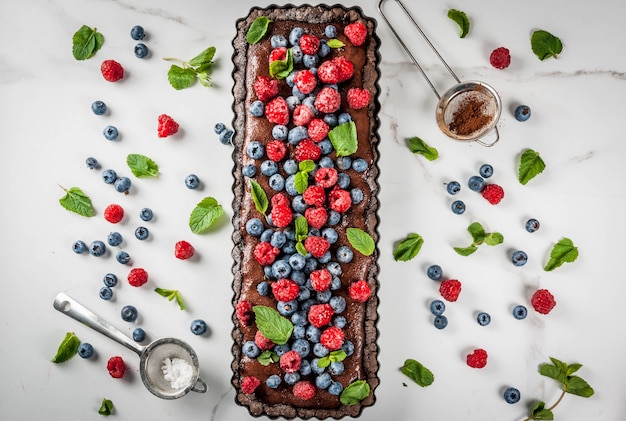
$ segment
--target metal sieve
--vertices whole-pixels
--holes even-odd
[[[206,392],[208,388],[205,382],[199,378],[199,364],[197,356],[193,349],[186,343],[178,339],[172,338],[164,338],[158,339],[145,346],[141,346],[103,319],[89,310],[73,299],[63,293],[59,293],[56,297],[53,304],[55,309],[125,346],[139,355],[140,359],[140,376],[145,387],[153,394],[158,397],[169,400],[179,398],[191,391],[202,393]],[[161,367],[166,358],[180,358],[186,361],[192,368],[192,379],[185,387],[178,389],[173,388],[170,382],[165,379]]]
[[[427,82],[439,100],[436,109],[436,120],[439,128],[447,136],[457,141],[470,142],[476,142],[484,146],[493,146],[499,139],[499,133],[496,126],[501,114],[501,101],[495,89],[483,82],[473,81],[462,82],[450,67],[427,37],[416,21],[400,0],[395,1],[442,63],[457,83],[442,95],[441,95],[383,11],[383,4],[386,0],[380,0],[378,8],[381,15],[398,41]],[[495,132],[495,139],[488,143],[480,139],[493,131]],[[458,120],[462,118],[462,124]]]

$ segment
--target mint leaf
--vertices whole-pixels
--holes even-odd
[[[296,251],[301,255],[303,256],[307,256],[308,252],[303,244],[304,243],[298,242],[295,247],[296,247]]]
[[[346,352],[342,350],[336,350],[332,351],[327,355],[318,359],[318,366],[321,368],[325,368],[329,366],[333,362],[340,362],[344,360],[347,356]]]
[[[550,258],[544,268],[545,271],[552,271],[560,266],[565,263],[570,263],[575,261],[578,257],[578,249],[573,243],[571,239],[567,238],[562,238],[559,242],[554,245],[552,249],[550,254]]]
[[[460,255],[463,256],[468,256],[472,254],[477,251],[477,247],[472,245],[471,246],[463,248],[458,247],[454,247],[455,252]]]
[[[555,419],[551,410],[545,408],[545,402],[538,402],[535,406],[531,411],[531,415],[530,420],[545,420],[549,421]]]
[[[472,237],[475,246],[476,245],[480,245],[485,239],[486,234],[481,224],[477,222],[474,222],[468,226],[468,231]]]
[[[440,156],[437,149],[426,144],[421,138],[417,137],[413,137],[408,140],[408,146],[411,152],[423,155],[427,160],[432,161],[436,160]]]
[[[91,200],[79,187],[71,187],[69,190],[62,187],[66,194],[58,201],[62,206],[69,211],[73,212],[86,217],[91,217],[95,215]]]
[[[374,241],[370,235],[364,231],[358,228],[347,228],[346,232],[348,240],[353,247],[364,255],[369,256],[373,253],[375,249],[375,245]]]
[[[57,352],[55,356],[51,361],[54,363],[62,363],[70,359],[77,353],[80,343],[81,343],[77,336],[72,332],[67,332],[62,342],[59,346]]]
[[[406,359],[403,366],[400,371],[420,386],[425,387],[431,385],[434,381],[434,376],[432,372],[427,368],[417,361],[413,359]]]
[[[343,42],[337,39],[333,38],[334,39],[330,39],[327,41],[327,45],[332,49],[337,49],[342,48],[346,45]]]
[[[307,188],[309,184],[308,179],[308,174],[307,172],[299,171],[294,176],[294,186],[297,192],[300,194],[304,193],[304,192]]]
[[[126,161],[131,171],[135,176],[139,178],[152,177],[158,177],[159,173],[159,167],[153,160],[146,156],[139,154],[128,154]]]
[[[299,163],[299,170],[303,172],[310,173],[310,172],[315,170],[316,166],[315,162],[312,160],[305,160]]]
[[[358,403],[370,395],[370,387],[368,383],[364,380],[356,380],[349,385],[344,389],[340,395],[340,402],[345,405],[354,405]]]
[[[190,216],[189,221],[189,227],[193,233],[200,233],[208,229],[213,223],[216,220],[224,214],[224,210],[213,197],[206,197],[195,207]]]
[[[358,148],[358,143],[357,139],[356,126],[353,121],[349,121],[335,127],[327,134],[336,152],[336,156],[347,156],[356,152]]]
[[[193,85],[196,79],[196,74],[193,69],[187,68],[183,68],[177,65],[173,64],[170,68],[168,72],[168,80],[170,84],[174,89],[179,90],[185,89]]]
[[[98,32],[96,28],[91,28],[84,24],[80,29],[73,34],[73,44],[72,51],[73,55],[76,60],[85,60],[91,58],[102,46],[104,42],[104,38],[102,34]]]
[[[266,33],[269,26],[271,20],[265,16],[258,16],[253,22],[249,29],[246,35],[246,39],[249,44],[255,44],[259,42],[263,37]]]
[[[264,306],[254,306],[253,309],[255,316],[257,327],[266,338],[279,345],[285,344],[292,334],[293,328],[293,324],[287,319],[279,314],[275,309]]]
[[[196,71],[205,71],[209,69],[212,65],[214,56],[216,51],[216,47],[210,46],[188,62],[189,65],[197,68]]]
[[[112,414],[113,412],[114,406],[111,400],[104,398],[103,399],[101,405],[98,411],[99,414],[104,416],[108,416]]]
[[[460,29],[459,37],[464,38],[468,33],[470,29],[470,22],[467,16],[464,12],[454,9],[450,9],[447,15],[450,19],[457,23]]]
[[[544,376],[551,378],[564,385],[566,384],[567,380],[567,364],[562,362],[555,358],[550,357],[552,364],[546,363],[539,365],[539,373]]]
[[[419,252],[424,242],[424,241],[421,235],[415,233],[411,233],[404,239],[400,241],[400,242],[393,252],[394,258],[397,261],[408,261],[414,258]]]
[[[180,310],[184,310],[185,306],[180,293],[178,290],[165,289],[161,288],[155,288],[155,292],[171,301],[175,299],[180,309]]]
[[[574,395],[583,397],[587,398],[593,396],[595,392],[593,388],[583,379],[578,376],[569,376],[567,385],[565,389],[566,392]]]
[[[537,30],[532,33],[531,38],[531,47],[534,54],[542,61],[551,57],[557,58],[558,54],[562,53],[563,46],[561,41],[559,38],[544,30]]]
[[[261,186],[255,180],[250,180],[251,192],[252,197],[256,208],[260,213],[265,214],[269,206],[269,201],[265,192]]]
[[[279,79],[283,79],[287,78],[293,69],[293,57],[291,49],[287,49],[287,56],[285,60],[275,60],[270,64],[269,69],[270,76]]]
[[[212,86],[210,75],[214,62],[213,59],[216,51],[215,47],[209,47],[188,62],[174,58],[163,58],[167,61],[175,61],[181,64],[181,66],[173,64],[168,71],[168,80],[170,84],[174,89],[179,90],[192,86],[196,79],[204,86],[208,87]]]
[[[486,235],[484,240],[485,244],[489,245],[490,246],[494,246],[503,243],[503,236],[501,233],[497,232],[493,232]]]
[[[260,364],[264,366],[268,366],[272,363],[275,363],[279,361],[280,357],[275,353],[269,350],[265,350],[264,352],[260,354],[257,358],[257,360]]]
[[[308,222],[305,216],[300,216],[296,218],[294,225],[295,225],[295,240],[298,242],[302,242],[307,238],[309,229],[308,226]]]
[[[518,174],[518,178],[521,184],[525,185],[533,178],[539,174],[542,173],[545,168],[545,164],[538,153],[531,149],[527,149],[522,153],[519,166]]]

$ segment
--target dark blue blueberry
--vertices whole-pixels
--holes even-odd
[[[138,316],[138,312],[137,310],[134,306],[130,305],[125,305],[120,312],[122,320],[129,322],[135,322]]]
[[[191,332],[196,335],[200,335],[204,334],[207,330],[207,326],[205,321],[201,319],[196,319],[191,322],[190,327]]]
[[[297,251],[296,246],[296,242],[292,240],[288,240],[282,248],[282,252],[286,255],[291,255],[296,253]]]
[[[479,176],[471,176],[468,181],[468,186],[471,190],[476,192],[480,192],[484,189],[485,185],[485,182],[483,178]]]
[[[289,37],[289,41],[292,46],[296,46],[300,44],[299,43],[301,37],[304,33],[304,32],[303,28],[299,27],[294,27],[290,32]]]
[[[316,97],[313,95],[308,95],[302,102],[303,105],[305,105],[310,108],[314,115],[318,115],[319,111],[315,108],[314,104]],[[315,73],[317,69],[311,69],[311,71]]]
[[[269,283],[266,281],[261,281],[257,286],[257,291],[260,295],[265,296],[267,296],[268,295],[270,290]]]
[[[280,249],[286,244],[287,240],[286,236],[283,232],[279,231],[277,231],[272,234],[271,240],[270,238],[270,243],[272,246]]]
[[[345,340],[341,348],[346,354],[347,357],[350,357],[354,352],[354,348],[355,350],[354,344],[349,340]]]
[[[200,181],[197,175],[193,174],[189,174],[185,179],[185,186],[190,189],[197,189],[200,185]]]
[[[432,265],[427,268],[427,276],[431,279],[436,281],[437,280],[441,279],[443,272],[442,273],[442,268],[438,265]]]
[[[333,228],[328,227],[330,228],[323,228],[321,232],[321,236],[327,240],[330,244],[334,244],[338,239],[338,235],[336,230]]]
[[[328,388],[328,393],[335,396],[339,396],[342,392],[344,388],[343,389],[343,385],[340,382],[336,381],[331,383],[331,384]]]
[[[452,212],[459,215],[464,213],[466,209],[464,202],[460,200],[457,200],[452,203],[451,208]]]
[[[246,177],[251,178],[255,177],[256,173],[256,169],[255,165],[251,164],[247,164],[249,165],[245,165],[242,169],[242,174]]]
[[[277,279],[285,279],[290,275],[291,271],[291,267],[287,261],[283,260],[276,260],[272,265],[272,275]]]
[[[97,162],[96,158],[91,157],[87,157],[85,162],[87,167],[90,169],[96,169],[100,168],[98,161]]]
[[[353,252],[348,246],[340,246],[337,250],[336,252],[336,256],[337,260],[341,263],[349,263],[352,261],[354,253]]]
[[[118,246],[122,243],[123,239],[122,235],[118,232],[112,232],[108,234],[107,239],[107,243],[111,246],[113,247]]]
[[[304,94],[295,84],[292,88],[292,95],[299,99],[301,101],[302,101],[306,98],[306,94]]]
[[[130,34],[132,39],[137,40],[142,40],[145,36],[145,32],[143,27],[139,25],[135,25],[131,30]]]
[[[148,56],[149,51],[147,46],[143,43],[139,43],[135,45],[134,49],[134,53],[137,58],[144,58]]]
[[[339,375],[343,373],[345,368],[343,362],[337,361],[333,361],[328,368],[330,374],[334,376],[335,376]]]
[[[124,264],[128,264],[130,261],[130,255],[125,251],[119,251],[116,255],[116,259],[119,263]]]
[[[537,231],[540,227],[540,223],[537,219],[531,218],[530,220],[529,218],[525,225],[525,228],[528,232],[533,233]]]
[[[291,321],[294,326],[298,326],[298,325],[302,326],[306,325],[308,321],[307,317],[307,313],[301,310],[300,311],[296,311],[291,317]]]
[[[527,121],[530,117],[531,115],[531,111],[529,106],[523,105],[519,105],[515,110],[514,114],[515,114],[516,121],[517,120],[521,122]]]
[[[264,161],[263,161],[260,167],[260,171],[264,176],[269,177],[277,173],[278,171],[278,166],[275,161],[270,160],[266,160]]]
[[[329,263],[332,258],[332,254],[330,250],[328,250],[325,254],[318,258],[317,259],[318,262],[323,265],[327,263]]]
[[[299,287],[299,293],[297,297],[298,302],[299,301],[305,301],[309,299],[310,299],[311,293],[311,289],[306,286],[303,285]]]
[[[452,195],[455,195],[460,192],[461,188],[461,186],[459,182],[455,181],[450,181],[452,182],[447,183],[447,192]]]
[[[304,55],[299,45],[295,45],[291,47],[291,48],[293,63],[295,64],[299,64],[302,62],[303,56]]]
[[[291,349],[294,350],[299,353],[301,357],[306,358],[309,354],[311,350],[311,348],[310,344],[307,340],[303,339],[298,339],[293,342]]]
[[[484,312],[480,312],[477,316],[477,320],[478,324],[482,326],[486,326],[490,323],[491,319],[490,315],[488,313]]]
[[[117,175],[115,171],[111,169],[107,169],[102,172],[102,177],[103,181],[107,184],[114,184],[115,180],[117,179]]]
[[[296,97],[292,95],[291,95],[285,98],[290,113],[293,112],[296,107],[301,104],[301,100]],[[286,82],[288,86],[292,88],[294,85],[293,78],[293,74],[294,76],[295,72],[293,72],[286,78]]]
[[[339,156],[341,157],[337,157],[336,162],[339,169],[344,171],[350,169],[352,164],[352,159],[348,156]]]
[[[132,334],[134,342],[141,342],[145,340],[146,338],[146,334],[143,328],[137,327],[139,328],[134,329]]]
[[[103,241],[97,240],[91,243],[89,247],[89,251],[91,255],[99,257],[100,256],[104,255],[106,252],[106,246]]]
[[[288,46],[288,41],[284,36],[279,34],[274,34],[270,39],[270,41],[272,48],[281,48],[279,47],[287,48]]]
[[[353,121],[352,120],[352,118],[350,114],[345,112],[338,115],[338,125],[344,124],[344,123]]]
[[[316,68],[318,64],[319,60],[319,56],[316,54],[311,55],[307,54],[306,53],[303,57],[303,63],[306,68],[311,69]]]
[[[488,178],[492,176],[494,171],[492,165],[488,164],[483,164],[479,169],[479,174],[484,178]]]
[[[304,126],[296,126],[289,130],[288,137],[288,142],[293,145],[296,145],[300,143],[300,142],[308,137],[308,132],[306,127]]]
[[[328,211],[328,214],[327,225],[332,226],[333,226],[337,224],[341,221],[342,215],[338,212],[332,209]]]
[[[139,240],[146,240],[149,236],[149,231],[146,227],[140,226],[141,227],[137,227],[135,231],[135,237]]]
[[[142,220],[147,222],[152,220],[153,216],[153,211],[149,208],[142,208],[139,215],[141,220]]]
[[[317,53],[319,57],[323,58],[329,55],[331,51],[331,49],[328,44],[326,40],[321,40],[319,49]]]
[[[337,30],[336,26],[332,25],[327,25],[325,28],[324,32],[326,37],[331,39],[336,37],[337,35]]]
[[[430,310],[433,315],[438,316],[442,315],[445,311],[446,307],[444,302],[443,301],[436,299],[438,300],[433,300],[430,304]]]
[[[272,135],[274,139],[281,140],[287,140],[288,134],[288,130],[287,126],[283,125],[275,125],[272,129]]]
[[[336,296],[332,296],[329,301],[329,304],[333,309],[335,313],[342,313],[346,308],[346,301],[344,297],[337,295]]]
[[[215,134],[219,135],[220,134],[225,130],[226,130],[226,127],[224,123],[220,122],[219,122],[215,124],[214,129]]]
[[[320,329],[312,325],[307,326],[306,334],[306,338],[312,343],[319,343],[320,339],[320,333],[321,335]]]
[[[338,174],[337,186],[342,189],[347,189],[350,185],[351,181],[350,176],[346,173],[342,172]]]
[[[110,287],[115,287],[117,284],[118,280],[116,275],[112,273],[108,273],[104,276],[103,281],[105,286]]]
[[[118,130],[115,126],[109,125],[104,128],[103,133],[104,137],[108,140],[115,140],[118,138],[119,134]]]
[[[255,117],[262,117],[264,114],[264,104],[263,102],[259,100],[254,100],[256,101],[252,102],[249,108],[250,114],[254,116]]]
[[[292,373],[285,373],[284,378],[285,383],[288,385],[292,386],[296,384],[300,379],[301,378],[299,373],[298,372],[294,372]]]
[[[299,193],[296,188],[295,185],[295,175],[289,175],[285,181],[284,179],[284,186],[285,190],[289,195],[294,196],[298,195]]]
[[[262,221],[258,218],[250,218],[246,223],[246,232],[250,235],[255,237],[259,237],[264,231],[264,226]],[[272,229],[269,231],[273,233]]]
[[[113,293],[112,289],[106,286],[105,286],[101,288],[99,292],[99,297],[104,300],[109,300],[112,298],[113,294]]]
[[[254,341],[250,340],[251,341],[247,341],[243,344],[242,351],[244,355],[250,358],[257,358],[260,353],[260,349],[256,343]]]
[[[343,316],[335,316],[333,320],[333,326],[343,329],[347,324],[347,319]]]
[[[319,375],[318,375],[315,380],[315,385],[320,389],[326,389],[330,386],[331,382],[331,378],[329,373],[323,373]]]
[[[503,395],[505,400],[507,403],[512,404],[516,403],[520,400],[521,396],[519,390],[515,388],[511,387],[510,387],[505,390],[505,391]]]
[[[352,165],[352,169],[356,171],[357,172],[361,173],[366,171],[368,167],[367,161],[361,158],[358,158],[353,160]]]
[[[322,344],[318,342],[314,344],[313,349],[313,353],[316,357],[321,358],[325,357],[326,356],[330,353],[329,349],[327,348]]]
[[[231,143],[232,137],[234,134],[233,130],[227,129],[220,133],[218,137],[220,142],[225,145],[227,145]]]
[[[297,339],[301,339],[305,337],[305,326],[303,325],[294,325],[293,331],[292,334],[292,338]]]
[[[306,376],[310,375],[312,371],[310,362],[307,360],[302,360],[301,363],[300,367],[299,372],[302,376]]]
[[[284,177],[280,174],[276,173],[269,178],[269,186],[275,191],[282,191],[285,187],[285,181]]]
[[[319,292],[316,293],[316,301],[321,304],[329,303],[329,302],[332,297],[332,291],[329,290],[331,289],[327,289],[327,290]]]
[[[281,345],[277,345],[274,347],[274,351],[279,357],[281,356],[290,350],[290,348],[288,344],[283,344]]]
[[[328,156],[323,156],[319,161],[319,167],[322,168],[334,168],[334,162],[332,158]]]
[[[296,253],[289,256],[289,261],[288,259],[289,264],[294,271],[299,271],[303,270],[306,264],[306,260],[305,257],[298,253]]]
[[[272,389],[274,389],[278,388],[282,381],[279,375],[274,374],[269,376],[266,380],[266,386]]]
[[[80,357],[85,358],[89,358],[93,355],[94,351],[93,346],[89,343],[84,342],[79,345],[78,350],[77,352]]]
[[[94,101],[91,105],[91,108],[94,114],[99,115],[103,115],[105,114],[107,110],[107,106],[106,105],[103,101],[97,100],[98,101]]]
[[[296,195],[292,200],[292,207],[294,211],[300,213],[304,213],[308,206],[304,200],[302,195]]]
[[[444,315],[438,315],[440,316],[436,316],[433,323],[434,323],[434,326],[438,329],[444,329],[448,324],[448,320],[446,316]]]
[[[330,290],[332,291],[336,291],[341,288],[342,285],[341,280],[338,276],[333,276],[331,281]]]
[[[336,114],[325,114],[323,118],[323,121],[327,123],[331,128],[333,128],[338,125],[338,120]]]
[[[528,260],[528,256],[527,255],[524,251],[519,250],[512,253],[511,259],[512,263],[516,266],[522,266],[526,264]]]
[[[127,177],[120,177],[115,180],[114,185],[115,190],[121,193],[124,193],[128,192],[131,186],[131,180]]]
[[[358,204],[362,202],[364,198],[364,196],[363,191],[359,188],[354,188],[350,190],[350,194],[351,198],[353,204]]]
[[[295,160],[291,159],[286,161],[283,164],[283,169],[287,175],[292,175],[297,173],[299,169],[298,164]]]
[[[289,317],[298,310],[298,303],[296,300],[292,300],[287,302],[279,301],[277,304],[277,309],[278,311],[282,316]]]
[[[310,362],[310,366],[312,373],[319,374],[323,373],[325,371],[325,367],[320,367],[319,364],[319,358],[313,358]]]
[[[248,145],[246,149],[246,152],[248,156],[252,159],[256,160],[260,159],[264,156],[265,150],[263,144],[262,144],[258,141],[251,141]]]
[[[85,242],[81,240],[78,240],[74,242],[72,246],[72,250],[77,254],[81,254],[87,252],[88,248]]]
[[[528,313],[527,309],[525,306],[521,305],[516,305],[518,306],[515,306],[512,312],[513,315],[516,319],[521,320],[526,318]]]

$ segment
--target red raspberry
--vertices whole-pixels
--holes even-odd
[[[253,85],[254,90],[258,99],[264,102],[266,102],[273,98],[277,96],[279,92],[279,87],[278,80],[265,76],[258,76]]]
[[[124,215],[124,209],[120,205],[116,204],[111,204],[105,208],[104,212],[104,216],[105,220],[109,222],[114,224],[119,222],[123,219]]]
[[[314,102],[314,106],[319,112],[326,113],[333,113],[340,109],[341,103],[341,96],[339,92],[335,89],[330,87],[323,87],[320,91],[316,97]]]
[[[311,71],[307,69],[308,70],[301,70],[295,73],[293,80],[297,88],[304,94],[308,94],[312,92],[315,88],[317,84],[317,80],[315,76]]]
[[[315,161],[319,159],[321,155],[321,149],[314,142],[309,139],[305,139],[296,145],[295,156],[296,160],[300,161],[311,160]]]
[[[135,287],[139,287],[145,284],[148,280],[148,273],[142,268],[134,268],[130,270],[127,279],[130,285]]]
[[[335,350],[340,349],[343,344],[344,340],[344,335],[343,331],[339,328],[335,326],[331,326],[326,329],[322,333],[320,337],[320,341],[325,347],[331,351]]]
[[[321,292],[328,290],[331,284],[332,280],[332,276],[327,269],[321,269],[317,270],[314,270],[309,276],[310,281],[312,286],[316,291]]]
[[[311,306],[309,310],[308,317],[308,321],[314,326],[318,328],[330,324],[334,311],[330,304],[325,303],[323,304],[316,304]]]
[[[101,68],[100,68],[102,75],[104,79],[110,82],[115,82],[123,78],[124,74],[124,70],[120,63],[114,60],[106,60],[101,63]]]
[[[107,369],[112,378],[121,378],[125,375],[126,366],[121,356],[113,356],[108,360],[107,365]]]
[[[332,62],[336,64],[339,70],[339,78],[338,82],[344,82],[350,79],[353,75],[354,71],[354,67],[353,63],[343,56],[340,56],[333,59],[332,58]]]
[[[256,261],[260,264],[264,266],[271,265],[275,260],[280,251],[278,248],[274,247],[268,242],[259,242],[255,247],[253,254]]]
[[[311,206],[321,207],[324,205],[326,198],[324,188],[318,185],[313,185],[306,188],[303,194],[303,199],[305,203]]]
[[[448,279],[450,280],[445,280],[441,282],[439,290],[442,297],[448,301],[453,302],[457,301],[459,295],[461,291],[461,282],[455,279]]]
[[[276,97],[267,104],[265,108],[265,115],[270,122],[276,124],[282,125],[286,125],[289,123],[290,115],[288,106],[286,100],[282,97]]]
[[[467,365],[473,368],[482,368],[486,366],[488,356],[487,352],[483,349],[474,349],[473,353],[467,355],[466,360]]]
[[[320,119],[314,119],[310,121],[308,128],[308,135],[311,140],[316,143],[320,142],[327,136],[329,131],[330,131],[330,127],[324,120]]]
[[[352,203],[352,200],[349,192],[345,190],[339,188],[336,186],[329,194],[329,204],[330,208],[340,213],[346,212],[350,207]]]
[[[253,394],[258,387],[259,387],[261,383],[260,380],[253,376],[247,376],[249,377],[244,377],[241,381],[241,389],[243,393],[248,394]]]
[[[164,138],[174,134],[178,132],[179,125],[171,116],[164,114],[158,115],[158,125],[157,132],[159,138]]]
[[[293,392],[294,396],[302,400],[311,400],[315,395],[316,388],[310,381],[302,380],[298,382],[293,386]]]
[[[314,178],[317,184],[318,185],[324,188],[329,188],[333,186],[337,183],[338,179],[338,173],[336,169],[332,168],[319,168],[316,172]]]
[[[301,355],[295,350],[291,350],[286,352],[280,356],[279,365],[282,370],[287,373],[293,373],[297,372],[300,368],[301,363],[302,359]]]
[[[282,160],[286,154],[287,149],[283,142],[278,140],[271,140],[266,146],[266,153],[269,159],[275,162],[278,162]]]
[[[298,284],[291,280],[287,279],[282,279],[271,284],[272,292],[275,298],[279,301],[287,302],[296,299],[299,293],[299,288]]]
[[[293,218],[293,213],[290,206],[276,206],[272,208],[271,214],[271,218],[274,225],[278,227],[283,228],[287,227],[291,222]]]
[[[310,107],[306,105],[301,104],[296,106],[293,112],[292,120],[295,125],[300,126],[306,126],[312,121],[314,117],[314,113]]]
[[[320,236],[308,236],[304,242],[305,249],[313,255],[314,257],[319,258],[323,256],[329,249],[330,245],[326,239]]]
[[[351,108],[358,110],[367,107],[371,99],[371,93],[366,89],[354,88],[350,88],[347,94],[347,98],[348,104]]]
[[[271,51],[269,57],[269,61],[270,65],[273,61],[279,60],[283,61],[286,60],[287,56],[287,48],[285,47],[278,47]]]
[[[508,49],[504,47],[499,47],[492,51],[489,58],[490,62],[492,66],[498,69],[503,69],[507,68],[510,64],[511,59],[510,54]]]
[[[367,282],[363,280],[358,281],[354,282],[350,285],[349,290],[349,294],[352,299],[358,302],[366,302],[371,295],[371,291],[370,287]]]
[[[282,206],[289,206],[290,202],[288,198],[282,193],[276,193],[271,199],[271,204],[273,207]]]
[[[299,44],[301,49],[304,54],[312,55],[316,54],[320,46],[320,41],[318,37],[311,35],[307,34],[303,34],[300,39]]]
[[[309,226],[313,228],[319,229],[327,222],[328,216],[326,209],[322,207],[310,207],[305,210],[304,215],[307,221]]]
[[[175,257],[179,259],[184,260],[191,258],[195,252],[194,247],[186,241],[182,240],[175,243]]]
[[[358,21],[348,25],[344,29],[344,33],[346,36],[354,46],[361,46],[365,41],[367,37],[367,30],[366,26],[362,23]]]
[[[273,341],[267,338],[262,334],[260,330],[257,330],[254,341],[259,348],[264,351],[273,348],[275,344]]]
[[[248,326],[252,324],[254,317],[253,307],[251,303],[245,300],[241,300],[236,306],[236,315],[238,319],[244,326]]]
[[[329,84],[335,84],[339,82],[339,78],[340,72],[339,67],[335,61],[331,60],[327,60],[322,63],[318,68],[317,76],[322,83]]]
[[[484,188],[481,193],[486,200],[493,205],[497,204],[501,201],[504,196],[504,191],[502,187],[496,184],[487,184]]]
[[[556,302],[553,295],[546,289],[539,289],[532,295],[531,299],[531,303],[534,309],[541,314],[548,314],[556,306]]]

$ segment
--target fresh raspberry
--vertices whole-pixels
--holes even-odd
[[[455,279],[448,279],[450,280],[445,280],[441,282],[439,290],[441,295],[444,299],[448,301],[453,302],[457,301],[459,295],[462,287],[461,282]]]
[[[352,203],[352,200],[349,192],[345,190],[339,188],[336,186],[329,194],[329,204],[330,208],[340,213],[346,212],[350,207]]]
[[[256,261],[260,264],[264,266],[271,265],[275,260],[280,251],[278,248],[274,247],[268,242],[259,242],[255,247],[253,254]]]
[[[285,47],[278,47],[271,51],[269,57],[269,61],[270,65],[273,61],[281,60],[282,61],[286,60],[287,56],[287,48]]]
[[[282,141],[278,140],[271,140],[266,146],[266,153],[269,159],[275,162],[278,162],[282,160],[286,154],[287,149],[285,145]]]
[[[303,194],[303,199],[306,204],[311,206],[322,207],[326,201],[326,197],[325,193],[324,188],[318,185],[313,185],[306,188]]]
[[[300,126],[306,126],[312,121],[315,116],[313,111],[310,107],[306,105],[301,104],[296,106],[293,112],[292,120],[295,125]]]
[[[299,44],[301,49],[303,53],[308,55],[312,55],[316,54],[320,46],[320,40],[317,36],[307,34],[303,34],[300,39]]]
[[[290,202],[288,198],[282,193],[275,193],[270,200],[272,207],[283,206],[289,206]]]
[[[241,390],[246,394],[253,394],[258,387],[259,387],[261,383],[260,380],[253,376],[246,376],[248,377],[244,377],[241,381]]]
[[[121,356],[113,356],[108,360],[107,365],[107,369],[112,378],[123,378],[126,368],[125,363]]]
[[[344,29],[344,33],[346,36],[354,46],[361,46],[365,41],[367,37],[367,30],[366,26],[362,23],[358,21],[348,25]]]
[[[124,70],[120,63],[114,60],[106,60],[101,63],[101,67],[100,69],[104,79],[110,82],[115,82],[123,78],[124,74]]]
[[[311,284],[315,291],[322,292],[328,290],[331,284],[332,280],[332,276],[330,272],[326,269],[313,270],[309,276]]]
[[[305,211],[304,215],[307,221],[309,226],[316,229],[320,229],[326,222],[328,218],[328,214],[326,210],[322,207],[308,207]]]
[[[116,204],[110,204],[105,208],[104,212],[104,216],[105,220],[109,222],[114,224],[119,222],[123,219],[124,215],[124,209],[120,205]]]
[[[486,184],[484,188],[481,193],[482,195],[490,204],[495,205],[501,201],[504,196],[504,191],[502,187],[496,184]]]
[[[315,395],[316,387],[310,382],[305,380],[301,380],[296,383],[293,387],[293,393],[296,398],[303,400],[311,400]]]
[[[308,136],[313,142],[318,143],[324,139],[328,134],[330,130],[330,126],[323,120],[318,118],[311,120],[308,126]]]
[[[301,70],[295,73],[293,79],[295,86],[304,94],[308,94],[312,92],[315,88],[317,84],[317,80],[314,74],[310,70],[306,69],[307,70]]]
[[[195,251],[194,247],[186,241],[182,240],[175,243],[175,257],[179,259],[184,260],[191,258],[194,255]]]
[[[370,287],[367,282],[363,280],[358,281],[354,282],[350,285],[349,290],[349,294],[352,299],[358,302],[366,302],[371,295],[371,291]]]
[[[317,76],[322,83],[329,84],[335,84],[339,82],[339,78],[340,72],[339,67],[335,61],[331,60],[326,60],[318,67]]]
[[[265,76],[261,76],[259,75],[253,84],[253,88],[256,94],[257,98],[263,102],[266,102],[273,98],[277,96],[279,92],[279,87],[278,80]]]
[[[347,98],[348,104],[351,108],[358,110],[367,107],[371,99],[371,93],[366,89],[354,88],[350,88],[347,94]]]
[[[473,353],[467,355],[466,360],[467,365],[473,368],[482,368],[486,366],[488,356],[487,352],[483,349],[474,349]]]
[[[296,299],[299,293],[299,287],[297,283],[291,280],[287,279],[282,279],[272,283],[271,286],[272,292],[275,298],[279,301],[287,302]]]
[[[270,122],[276,124],[283,125],[287,125],[290,119],[289,110],[286,100],[282,97],[276,97],[267,104],[265,108],[265,115]]]
[[[313,255],[314,257],[319,258],[323,256],[328,250],[330,246],[329,242],[324,238],[320,236],[308,236],[304,242],[305,249]]]
[[[130,270],[127,279],[130,285],[135,287],[139,287],[145,284],[148,280],[148,275],[147,271],[142,268],[134,268]]]
[[[539,289],[532,295],[531,299],[531,303],[534,309],[541,314],[547,314],[556,306],[556,302],[553,295],[546,289]]]
[[[260,330],[257,330],[254,340],[255,344],[263,351],[268,350],[274,347],[275,343],[271,340],[267,338],[262,334]]]
[[[295,350],[291,350],[286,352],[280,356],[279,365],[282,370],[287,373],[293,373],[297,372],[300,368],[301,363],[302,359],[301,355]]]
[[[317,184],[318,185],[324,188],[329,188],[333,186],[337,183],[338,179],[338,173],[336,169],[332,168],[320,168],[315,172],[314,178]]]
[[[157,130],[159,138],[164,138],[174,134],[178,132],[179,125],[171,116],[164,114],[158,115],[158,126]]]
[[[498,69],[503,69],[507,68],[510,64],[511,59],[509,50],[504,47],[499,47],[492,51],[489,58],[490,62],[492,66]]]
[[[314,107],[320,112],[329,114],[335,112],[340,109],[341,103],[341,96],[339,92],[335,89],[330,87],[325,87],[320,90],[314,101]]]
[[[352,62],[343,56],[338,56],[340,57],[333,58],[332,61],[338,67],[339,71],[339,78],[338,82],[344,82],[348,80],[353,76],[354,70],[354,66]]]
[[[330,324],[331,321],[334,314],[334,311],[330,304],[325,303],[323,304],[316,304],[311,306],[309,310],[308,316],[308,321],[314,326],[318,328]]]
[[[319,159],[321,155],[321,149],[314,142],[309,139],[305,139],[296,145],[295,156],[296,160],[300,161],[311,160],[315,161]]]
[[[287,227],[291,222],[293,218],[293,213],[290,206],[276,206],[272,208],[271,214],[271,218],[274,225],[278,227],[283,228]]]
[[[236,315],[239,321],[245,326],[250,326],[254,318],[253,306],[249,301],[243,300],[236,305]]]
[[[320,337],[320,341],[325,347],[331,351],[335,350],[340,349],[343,344],[344,340],[344,335],[343,331],[339,328],[335,326],[331,326],[326,329],[322,333]]]

